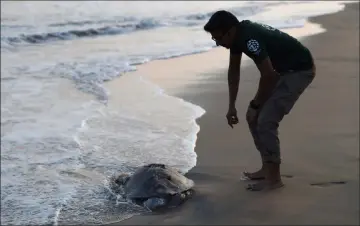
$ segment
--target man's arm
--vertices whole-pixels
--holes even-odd
[[[270,96],[272,92],[275,87],[279,77],[277,72],[274,69],[271,61],[267,52],[266,45],[262,38],[254,35],[247,41],[245,48],[249,56],[253,59],[257,66],[259,70],[261,75],[258,90],[253,103],[261,107],[267,100]]]
[[[236,54],[232,54],[230,53],[229,67],[228,70],[228,77],[229,97],[229,108],[234,108],[237,96],[240,78],[240,67],[242,55],[242,53]]]
[[[279,79],[279,75],[274,69],[272,65],[271,61],[269,57],[266,57],[266,58],[257,64],[257,66],[259,70],[261,75],[257,93],[254,99],[255,103],[260,106],[262,106],[267,100],[270,96],[277,83]]]

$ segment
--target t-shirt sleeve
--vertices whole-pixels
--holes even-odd
[[[264,43],[259,37],[249,37],[245,42],[244,51],[256,64],[261,63],[261,61],[265,59],[268,55],[265,44]]]

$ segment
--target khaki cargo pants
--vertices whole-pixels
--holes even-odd
[[[263,162],[268,162],[280,164],[281,163],[280,148],[280,142],[278,136],[278,130],[279,124],[285,115],[289,113],[300,96],[313,80],[315,75],[314,70],[310,70],[306,71],[300,71],[283,74],[277,84],[272,95],[266,102],[260,111],[257,122],[249,123],[250,131],[253,137],[255,145],[261,155]]]

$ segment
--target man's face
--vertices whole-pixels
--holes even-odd
[[[211,31],[212,38],[216,43],[217,46],[222,46],[228,49],[229,49],[231,45],[230,34],[229,36],[229,31],[225,32],[225,33],[219,30],[217,30],[212,32]]]

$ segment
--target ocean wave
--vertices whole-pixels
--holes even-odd
[[[24,29],[34,28],[34,26],[28,25],[24,25],[8,24],[1,24],[1,29],[21,29],[26,28]]]
[[[120,17],[112,19],[96,20],[90,20],[70,21],[47,24],[48,30],[54,30],[54,28],[59,28],[59,31],[52,32],[34,33],[31,34],[25,33],[18,35],[6,37],[2,37],[2,43],[13,44],[25,43],[30,44],[39,44],[54,41],[68,40],[80,38],[101,36],[104,35],[118,35],[131,32],[149,29],[153,29],[165,26],[183,26],[188,27],[192,26],[203,25],[204,21],[210,18],[212,14],[217,11],[213,11],[209,12],[189,14],[179,16],[159,18],[153,17],[146,18],[124,17]],[[254,4],[247,6],[235,7],[225,10],[228,10],[236,15],[240,19],[246,18],[246,17],[260,13],[266,10],[263,3],[259,4]],[[102,25],[99,27],[93,27],[97,25]]]
[[[253,15],[264,11],[267,9],[263,6],[265,5],[254,5],[250,6],[234,7],[230,9],[225,9],[232,13],[240,19],[240,18],[244,18],[247,16]],[[185,16],[186,19],[191,20],[198,20],[202,21],[210,18],[216,11],[212,11],[212,12],[205,13],[201,13],[193,14]]]
[[[76,26],[92,25],[105,24],[122,23],[127,22],[136,21],[136,18],[134,17],[122,17],[120,18],[111,19],[97,20],[92,20],[74,21],[69,21],[56,23],[52,23],[47,26],[51,27],[57,27]]]
[[[154,20],[151,19],[147,20],[142,20],[139,22],[134,24],[128,23],[130,24],[122,24],[118,25],[106,26],[95,28],[79,29],[75,30],[71,30],[60,32],[54,32],[35,34],[22,34],[16,37],[11,37],[3,38],[1,39],[9,44],[23,43],[36,44],[47,42],[50,41],[68,40],[76,38],[90,37],[94,37],[104,35],[115,35],[124,33],[132,31],[144,30],[162,26],[161,22]]]

